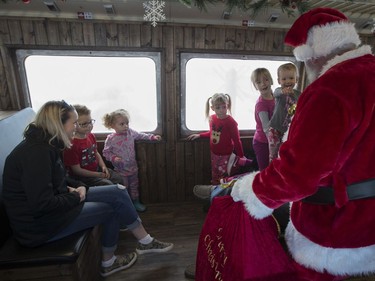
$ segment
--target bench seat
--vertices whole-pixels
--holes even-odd
[[[56,281],[63,280],[100,280],[100,251],[101,247],[100,240],[100,230],[98,226],[97,227],[76,233],[62,239],[34,248],[28,248],[20,246],[12,237],[8,239],[0,249],[0,280],[52,280]]]
[[[2,179],[5,158],[12,150],[23,138],[23,132],[26,126],[31,122],[36,113],[30,108],[26,108],[4,119],[0,120],[0,141],[1,145],[0,154],[0,261],[0,280],[4,281],[9,280],[62,280],[82,280],[93,281],[101,279],[100,274],[101,247],[100,238],[100,228],[99,226],[79,232],[73,234],[62,239],[33,248],[23,247],[16,241],[12,235],[5,209],[1,201]]]

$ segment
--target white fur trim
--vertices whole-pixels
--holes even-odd
[[[308,58],[312,58],[314,55],[314,49],[309,46],[305,44],[297,47],[293,50],[293,53],[297,61],[305,61],[307,57]]]
[[[330,23],[322,26],[317,25],[313,27],[309,30],[306,44],[298,46],[293,51],[295,56],[297,60],[301,61],[305,61],[311,58],[323,57],[330,54],[334,50],[349,43],[353,43],[357,46],[359,46],[361,42],[358,34],[355,28],[353,23],[343,21]]]
[[[324,272],[324,270],[333,275],[341,276],[348,275],[360,275],[373,274],[375,271],[375,245],[358,248],[334,248],[324,247],[311,241],[299,232],[297,231],[292,222],[289,222],[286,231],[285,237],[289,250],[295,261],[304,266],[319,272]]]
[[[372,54],[371,50],[371,46],[367,45],[364,45],[354,50],[346,52],[343,54],[335,57],[327,62],[327,64],[323,66],[320,76],[322,75],[328,70],[335,65],[344,61],[360,57],[365,55]]]
[[[242,177],[236,181],[232,189],[231,195],[234,201],[239,201],[241,200],[244,204],[246,209],[251,216],[257,219],[262,219],[272,214],[273,210],[262,203],[256,196],[253,190],[252,186],[255,175],[260,172],[254,172],[249,174]]]

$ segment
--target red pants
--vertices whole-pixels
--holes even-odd
[[[282,133],[277,130],[273,128],[270,128],[268,134],[269,152],[269,162],[271,163],[273,159],[277,158],[278,156],[279,149],[282,143],[283,133]]]
[[[211,163],[212,173],[212,177],[211,184],[216,185],[220,184],[220,179],[224,178],[228,176],[227,171],[228,166],[228,162],[230,155],[215,155],[215,154],[211,152]]]

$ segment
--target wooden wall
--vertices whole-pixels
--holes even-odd
[[[210,179],[210,158],[208,140],[186,141],[180,136],[180,118],[179,51],[216,51],[232,53],[278,55],[291,55],[291,49],[283,44],[283,39],[287,30],[276,30],[240,27],[164,24],[159,24],[154,28],[148,23],[141,23],[40,19],[0,18],[0,110],[18,110],[28,105],[22,92],[18,73],[10,52],[11,48],[45,48],[95,50],[122,50],[141,49],[145,51],[158,49],[163,51],[162,62],[162,103],[163,141],[159,143],[137,143],[137,154],[140,170],[141,195],[144,203],[179,202],[188,201],[193,199],[192,189],[195,184],[208,184]],[[242,138],[245,152],[248,156],[252,156],[251,138]],[[374,45],[374,36],[363,37],[364,42]]]

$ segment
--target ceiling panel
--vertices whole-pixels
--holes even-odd
[[[33,17],[68,19],[78,19],[78,12],[85,12],[88,16],[87,21],[92,19],[99,20],[131,21],[144,21],[143,17],[145,12],[143,5],[146,1],[136,0],[114,0],[110,1],[104,0],[30,0],[30,4],[24,4],[22,0],[5,0],[6,3],[0,0],[0,16]],[[280,9],[280,0],[268,0],[268,7],[262,10],[253,18],[250,11],[246,12],[240,11],[236,9],[229,11],[224,3],[213,4],[207,4],[207,11],[202,11],[195,7],[188,7],[177,0],[166,0],[163,11],[166,18],[163,22],[172,23],[202,24],[207,25],[220,25],[243,26],[243,20],[248,20],[252,26],[259,27],[288,28],[298,16],[298,11],[295,9],[295,16],[289,16]],[[342,0],[308,0],[310,8],[321,7],[329,7],[338,9],[344,13],[354,22],[361,33],[371,33],[375,17],[375,0],[360,1]],[[107,14],[104,5],[112,4],[116,14]],[[50,11],[45,3],[50,4],[55,3],[59,10],[58,12]],[[277,19],[273,22],[268,22],[271,15]],[[223,17],[223,12],[227,12],[227,18]],[[365,29],[361,28],[366,25]]]

